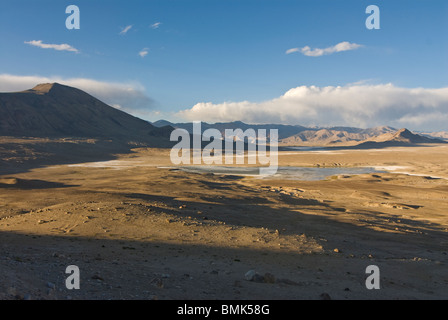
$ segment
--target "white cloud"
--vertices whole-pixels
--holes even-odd
[[[377,85],[357,85],[318,87],[314,86],[302,86],[291,89],[278,98],[258,103],[248,101],[232,102],[225,102],[217,104],[206,102],[198,103],[191,108],[178,112],[177,116],[190,120],[200,120],[208,122],[220,122],[240,120],[249,123],[275,123],[325,126],[340,125],[364,127],[387,125],[398,127],[408,126],[415,130],[447,130],[448,98],[448,88],[433,89],[417,88],[402,88],[389,84],[381,84]]]
[[[157,22],[155,23],[150,26],[152,29],[156,29],[160,27],[161,23],[162,22]]]
[[[290,54],[295,52],[299,52],[301,50],[298,48],[293,48],[286,50],[286,54]]]
[[[312,49],[308,46],[306,46],[302,48],[292,48],[287,50],[285,54],[290,54],[296,52],[300,52],[305,55],[308,56],[317,57],[325,55],[334,54],[332,53],[354,50],[359,48],[363,46],[362,45],[345,41],[346,42],[341,42],[333,46],[322,49],[318,48]]]
[[[143,58],[149,53],[149,48],[145,48],[143,49],[139,52],[139,56]]]
[[[59,51],[67,51],[79,53],[79,50],[78,50],[70,45],[66,44],[46,44],[41,41],[43,40],[34,40],[30,41],[26,41],[23,43],[38,47],[46,49],[53,49]]]
[[[441,123],[445,124],[442,130],[448,131],[448,114],[445,109],[445,112],[441,112],[437,111],[429,113],[423,113],[407,114],[398,120],[399,123],[406,125],[411,125],[415,127],[420,127],[426,124],[432,124],[437,125],[435,124]]]
[[[126,34],[132,27],[132,25],[129,25],[124,28],[122,30],[119,34],[122,35]]]
[[[140,110],[145,110],[153,107],[154,101],[148,97],[143,86],[138,83],[122,83],[101,81],[92,79],[82,78],[65,78],[53,76],[54,77],[30,76],[22,76],[6,74],[0,74],[0,92],[11,92],[27,90],[35,86],[40,83],[51,83],[56,82],[80,89],[99,99],[107,104],[130,113]]]

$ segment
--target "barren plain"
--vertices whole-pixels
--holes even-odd
[[[117,154],[113,161],[79,164],[43,164],[26,167],[19,161],[8,166],[15,169],[0,175],[0,299],[149,299],[153,300],[192,299],[280,300],[319,299],[448,299],[448,145],[429,145],[424,146],[357,150],[279,152],[279,166],[332,167],[374,166],[385,172],[356,175],[334,175],[323,180],[311,181],[193,173],[171,168],[168,149],[135,148],[132,153]],[[80,290],[70,290],[65,287],[66,269],[71,264],[80,268]],[[380,289],[366,289],[366,267],[376,264],[380,271]],[[250,269],[261,275],[249,281],[245,276]]]

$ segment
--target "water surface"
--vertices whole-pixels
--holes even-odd
[[[209,173],[226,175],[252,176],[261,178],[278,179],[301,180],[315,181],[313,180],[323,180],[331,176],[340,175],[350,175],[374,173],[380,173],[386,171],[378,170],[372,167],[312,167],[290,166],[278,167],[276,174],[268,176],[260,176],[260,167],[242,167],[220,166],[187,166],[183,167],[173,167],[187,172],[202,173]]]

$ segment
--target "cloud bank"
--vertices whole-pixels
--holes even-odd
[[[360,48],[362,45],[345,41],[346,42],[341,42],[333,46],[326,48],[322,49],[318,48],[312,49],[308,46],[306,46],[302,48],[293,48],[286,50],[285,54],[290,54],[296,52],[300,52],[306,56],[317,57],[325,55],[329,55],[334,53],[353,50]]]
[[[27,44],[41,48],[46,49],[53,49],[59,51],[66,51],[78,53],[80,51],[70,45],[66,44],[46,44],[41,40],[33,40],[31,41],[26,41],[23,43]]]
[[[50,83],[57,82],[66,85],[78,88],[86,92],[99,99],[107,104],[130,113],[145,110],[154,106],[154,101],[146,95],[144,87],[138,83],[123,83],[107,82],[84,78],[70,78],[31,76],[21,76],[6,74],[0,74],[0,92],[13,92],[26,90],[32,88],[40,83]]]
[[[379,84],[377,85],[355,85],[322,87],[310,86],[302,86],[290,89],[280,97],[258,103],[247,101],[218,103],[204,102],[198,103],[191,108],[178,112],[177,116],[190,121],[200,120],[208,122],[243,121],[249,123],[272,123],[329,126],[355,126],[364,128],[385,125],[397,127],[408,127],[414,130],[448,130],[448,88],[433,89],[417,88],[403,88],[397,87],[392,84]]]

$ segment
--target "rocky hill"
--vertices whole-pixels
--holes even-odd
[[[165,128],[158,128],[145,121],[110,106],[81,90],[56,83],[38,84],[32,89],[20,92],[6,93],[0,93],[0,136],[29,137],[66,137],[99,138],[125,141],[137,141],[155,143],[157,139],[169,140],[169,130]]]

